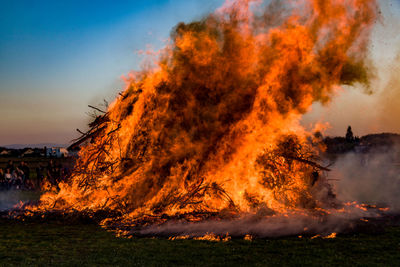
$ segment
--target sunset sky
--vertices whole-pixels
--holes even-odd
[[[86,1],[35,1],[23,0],[16,1],[6,0],[1,2],[0,20],[0,145],[15,144],[31,144],[48,142],[67,143],[77,136],[76,128],[84,129],[90,118],[86,113],[90,111],[88,104],[97,106],[105,99],[110,101],[123,89],[122,75],[139,68],[143,58],[137,52],[150,48],[154,50],[161,48],[175,24],[181,21],[188,22],[199,18],[220,6],[224,0],[203,1],[199,0]],[[317,121],[330,123],[330,127],[325,134],[344,134],[347,125],[352,125],[356,135],[382,131],[400,132],[400,42],[400,4],[398,0],[381,0],[381,6],[383,18],[380,24],[376,26],[370,48],[375,77],[371,84],[374,94],[370,95],[364,94],[362,88],[346,88],[342,94],[326,107],[316,104],[303,121],[304,126]]]

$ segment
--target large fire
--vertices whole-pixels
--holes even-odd
[[[325,104],[344,85],[359,83],[368,84],[368,70],[365,60],[370,32],[376,18],[377,4],[375,0],[325,0],[272,1],[226,1],[223,7],[199,21],[178,24],[171,35],[171,42],[163,50],[156,66],[129,76],[126,89],[109,107],[106,113],[95,120],[88,134],[90,141],[83,146],[71,180],[58,184],[59,190],[51,190],[43,195],[39,205],[31,210],[98,211],[113,211],[113,215],[103,221],[105,225],[118,222],[124,225],[135,225],[144,220],[150,224],[164,222],[170,218],[184,218],[188,221],[200,221],[211,216],[228,219],[245,214],[268,216],[293,212],[318,213],[339,208],[323,173],[325,169],[318,162],[322,147],[319,139],[305,130],[298,122],[316,100]]]

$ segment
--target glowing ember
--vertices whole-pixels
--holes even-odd
[[[208,233],[206,235],[199,237],[195,237],[192,239],[197,240],[214,241],[221,241],[225,242],[231,240],[231,238],[228,234],[224,237],[220,237],[215,235],[216,234],[210,233],[212,234]]]
[[[188,235],[183,235],[185,236],[180,236],[170,237],[169,240],[183,240],[188,239],[191,237]]]
[[[253,237],[251,235],[247,234],[244,236],[244,240],[248,241],[252,241],[253,239]]]
[[[171,36],[171,42],[162,52],[157,67],[128,76],[126,89],[110,106],[106,114],[97,118],[87,136],[90,140],[82,149],[71,181],[59,183],[59,191],[51,190],[42,196],[40,206],[30,208],[34,211],[62,210],[69,211],[117,211],[102,222],[104,226],[119,225],[133,227],[164,223],[169,220],[202,221],[210,218],[233,219],[243,214],[256,214],[262,217],[291,212],[303,212],[317,214],[329,214],[327,210],[337,205],[329,185],[321,172],[328,170],[318,163],[319,154],[323,149],[318,138],[306,132],[299,123],[302,114],[308,111],[313,102],[328,102],[342,84],[368,83],[368,73],[364,60],[368,38],[377,10],[375,0],[310,0],[306,1],[273,1],[268,5],[260,1],[229,1],[219,10],[200,21],[177,25]],[[210,240],[219,239],[210,234],[197,239]]]
[[[329,239],[336,238],[337,234],[338,233],[331,233],[331,234],[324,237],[322,238]]]
[[[330,235],[322,236],[319,234],[312,236],[311,239],[321,238],[326,239],[331,239],[336,238],[337,234],[338,233],[333,232],[335,233],[328,234]],[[299,237],[301,237],[300,235]]]

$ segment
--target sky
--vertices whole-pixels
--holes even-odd
[[[0,145],[15,144],[32,144],[45,142],[66,143],[79,135],[75,129],[79,128],[84,130],[90,118],[86,113],[90,111],[88,104],[99,106],[104,99],[111,101],[124,86],[120,76],[126,74],[131,70],[139,69],[143,58],[137,52],[148,48],[157,49],[162,47],[172,28],[180,21],[189,21],[200,18],[221,5],[222,1],[166,0],[114,1],[91,1],[71,0],[65,1],[43,0],[0,0]]]
[[[96,1],[70,0],[66,1],[42,0],[0,0],[0,145],[19,144],[56,143],[65,144],[79,136],[75,128],[85,130],[87,124],[90,120],[88,104],[99,106],[104,100],[111,101],[124,87],[120,76],[139,69],[143,58],[138,52],[150,48],[154,50],[160,49],[167,39],[172,28],[180,21],[188,22],[199,18],[221,6],[224,0],[144,0]],[[383,18],[374,31],[371,47],[371,58],[376,70],[376,78],[372,83],[374,94],[370,95],[364,94],[362,88],[345,88],[343,93],[326,106],[315,104],[303,120],[304,126],[316,122],[328,122],[330,127],[325,133],[331,135],[344,134],[348,124],[352,126],[356,135],[382,131],[400,132],[400,82],[397,74],[400,70],[400,48],[400,0],[380,0]]]

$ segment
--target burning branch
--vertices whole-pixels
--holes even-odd
[[[70,147],[82,147],[71,181],[59,185],[60,191],[49,192],[41,198],[40,208],[46,211],[56,209],[88,211],[112,210],[124,216],[109,218],[108,225],[143,225],[186,216],[194,220],[229,212],[233,214],[260,210],[264,214],[300,209],[309,211],[321,209],[331,203],[315,191],[331,193],[323,178],[317,183],[318,171],[330,171],[319,163],[319,148],[300,125],[300,117],[316,102],[326,103],[342,84],[368,83],[366,64],[363,59],[366,52],[366,40],[376,17],[375,0],[321,1],[317,0],[295,1],[289,5],[282,4],[287,10],[278,16],[273,8],[252,9],[247,1],[229,1],[223,9],[196,22],[178,24],[171,35],[171,44],[162,51],[157,68],[140,72],[127,79],[127,88],[106,111],[92,106],[95,116],[87,132],[78,131],[81,135]],[[337,25],[344,26],[339,31]]]

